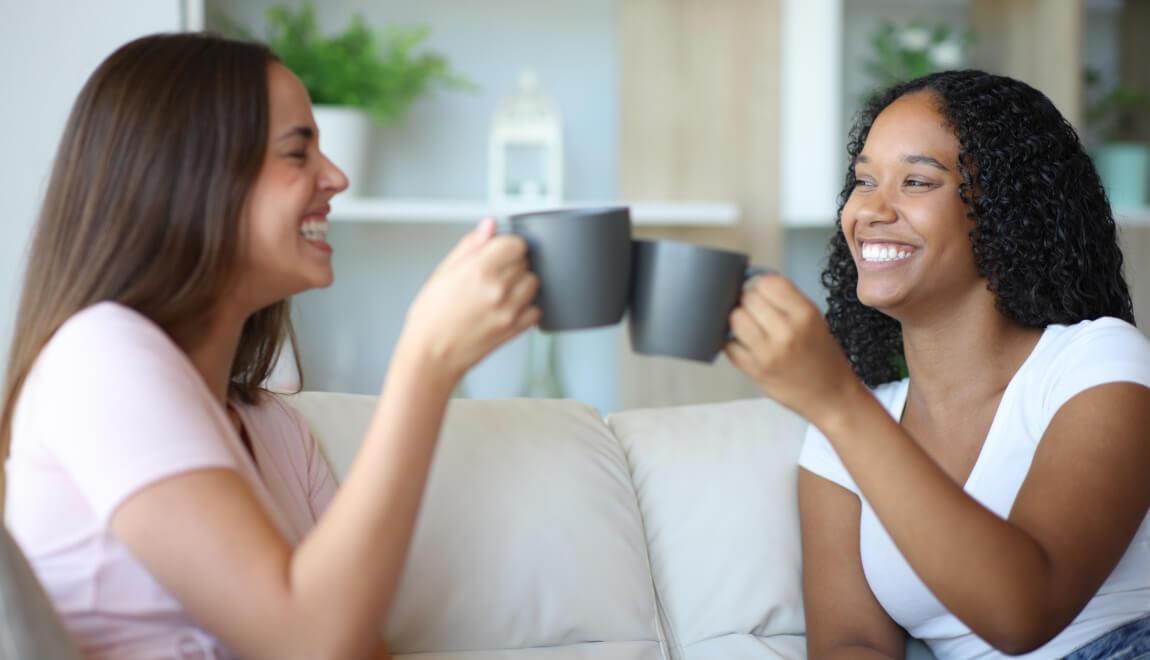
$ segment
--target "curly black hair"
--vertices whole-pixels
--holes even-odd
[[[1112,212],[1096,171],[1075,130],[1045,95],[1021,81],[976,70],[939,72],[894,86],[873,96],[860,111],[848,139],[849,164],[839,202],[835,234],[830,243],[822,281],[828,290],[827,322],[859,378],[872,387],[899,378],[904,349],[899,322],[859,302],[857,295],[857,270],[841,228],[843,208],[855,184],[854,164],[880,111],[907,93],[929,91],[959,142],[959,194],[972,221],[970,235],[975,263],[996,298],[998,311],[1025,327],[1036,328],[1110,316],[1134,323],[1132,302],[1123,273],[1123,262]]]

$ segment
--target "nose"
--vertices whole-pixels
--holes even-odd
[[[334,195],[347,189],[349,182],[347,175],[333,162],[324,153],[323,157],[324,167],[320,177],[320,188],[326,191],[331,191]]]
[[[883,186],[876,186],[867,194],[858,196],[859,200],[855,214],[858,221],[867,224],[893,222],[897,216],[897,212],[891,203]]]

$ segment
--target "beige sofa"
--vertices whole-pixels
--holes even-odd
[[[622,412],[603,419],[595,409],[576,402],[528,400],[485,401],[455,400],[450,407],[406,569],[385,633],[397,657],[424,660],[746,660],[805,657],[800,545],[795,487],[797,458],[805,428],[803,420],[768,400]],[[0,658],[69,657],[61,643],[62,630],[15,549],[0,538]],[[287,399],[305,415],[339,476],[346,473],[375,404],[373,396],[305,392]]]
[[[801,561],[795,487],[797,457],[806,423],[769,400],[623,412],[603,419],[595,409],[577,402],[526,400],[486,401],[456,400],[450,408],[405,573],[386,633],[394,652],[428,660],[483,660],[533,658],[560,660],[748,659],[805,657],[800,573]],[[374,406],[372,397],[307,393],[289,399],[306,415],[338,474],[345,473]]]

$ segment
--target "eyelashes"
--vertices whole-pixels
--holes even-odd
[[[907,179],[901,185],[905,187],[915,189],[931,189],[937,186],[935,183],[918,179]],[[872,181],[860,178],[856,178],[853,183],[853,188],[872,187],[875,185]]]

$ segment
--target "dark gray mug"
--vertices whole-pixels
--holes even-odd
[[[631,219],[628,207],[579,208],[516,214],[509,217],[510,231],[524,238],[527,244],[530,267],[539,279],[540,287],[536,302],[543,313],[538,327],[546,331],[570,330],[612,325],[621,321],[628,303],[632,260]]]
[[[749,257],[745,254],[667,240],[650,241],[636,240],[633,249],[633,267],[629,325],[632,350],[642,354],[669,356],[711,363],[730,339],[728,319],[738,302],[746,282],[757,275],[773,272],[769,269],[749,266]]]

